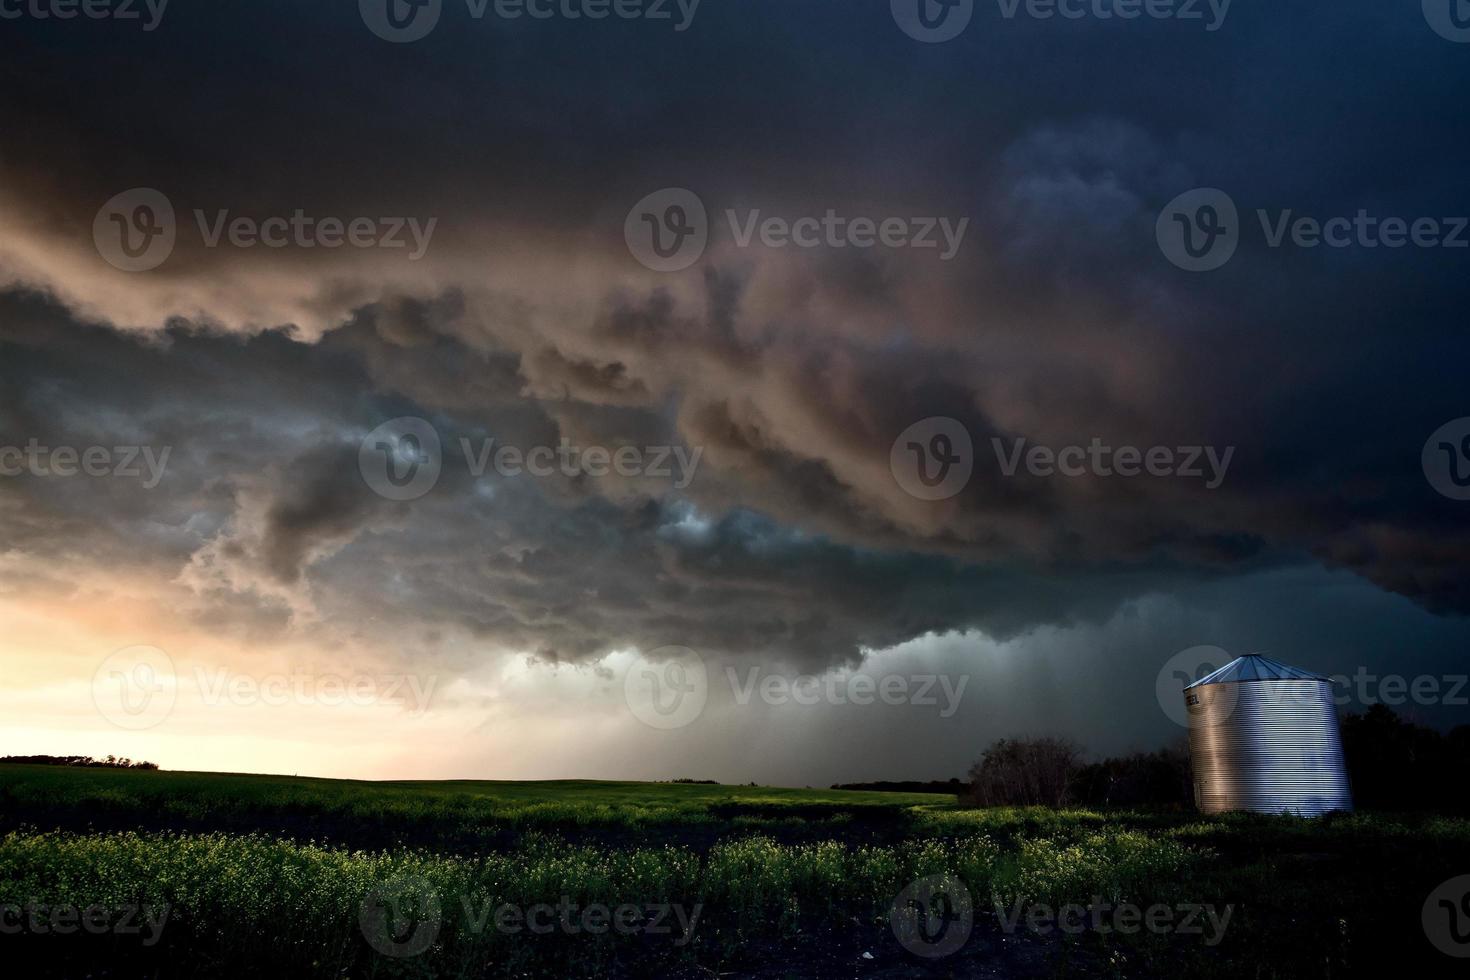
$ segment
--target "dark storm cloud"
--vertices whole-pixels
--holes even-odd
[[[672,643],[821,665],[938,630],[978,628],[1002,638],[1045,624],[1106,620],[1127,598],[1306,559],[1349,570],[1438,612],[1465,613],[1470,539],[1462,507],[1435,494],[1418,468],[1424,438],[1465,407],[1464,252],[1268,249],[1256,233],[1224,270],[1191,276],[1166,263],[1152,236],[1160,206],[1194,185],[1227,188],[1250,223],[1257,207],[1321,216],[1470,214],[1460,102],[1470,59],[1427,29],[1416,10],[1366,2],[1237,8],[1218,33],[1163,23],[1007,22],[981,3],[971,30],[949,45],[918,45],[894,28],[886,2],[705,2],[690,30],[676,34],[642,22],[472,22],[455,3],[425,41],[390,46],[369,34],[350,5],[183,4],[146,37],[63,23],[9,25],[0,130],[27,135],[0,154],[11,279],[56,299],[10,299],[0,317],[3,434],[113,440],[124,429],[177,453],[159,493],[8,484],[30,554],[67,528],[125,543],[139,559],[174,565],[200,594],[222,603],[256,595],[271,619],[303,596],[348,620],[366,609],[448,624],[553,662]],[[439,229],[423,264],[297,248],[270,255],[206,248],[188,226],[194,207],[213,213],[438,216]],[[470,480],[457,439],[683,446],[704,450],[699,478],[683,492],[637,480]],[[956,260],[876,250],[736,250],[723,229],[725,208],[776,214],[948,215],[971,220]],[[1238,447],[1227,481],[1215,492],[1186,481],[1001,477],[990,438],[1047,443]],[[109,196],[134,185],[166,188],[184,224],[177,255],[155,273],[116,278],[89,254],[92,216]],[[698,191],[718,228],[708,256],[685,274],[649,277],[620,241],[626,210],[646,192],[674,184]],[[431,496],[406,507],[371,497],[354,470],[357,440],[387,417],[429,418],[445,437],[446,478]],[[909,424],[933,415],[960,419],[976,439],[977,476],[956,500],[936,506],[907,497],[888,473],[888,447]],[[86,319],[143,331],[127,339]]]
[[[952,558],[901,549],[878,551],[803,533],[742,508],[711,517],[657,485],[609,488],[584,478],[472,477],[459,437],[478,441],[485,432],[510,445],[553,444],[579,426],[567,403],[491,397],[470,408],[454,393],[437,400],[447,348],[467,366],[477,359],[440,333],[404,349],[385,339],[382,310],[365,310],[349,325],[309,346],[274,334],[246,339],[179,328],[145,339],[62,321],[62,312],[38,299],[8,298],[2,344],[8,403],[3,430],[6,444],[111,445],[126,433],[173,452],[166,479],[146,493],[111,480],[68,481],[37,477],[7,484],[7,499],[32,517],[12,525],[11,548],[41,558],[63,540],[122,565],[162,565],[208,601],[193,613],[206,623],[221,614],[212,605],[250,597],[263,624],[282,625],[281,609],[321,606],[348,623],[370,617],[403,629],[424,622],[448,623],[498,647],[529,651],[549,661],[582,660],[631,646],[649,648],[674,642],[725,655],[753,655],[810,668],[854,660],[859,649],[884,647],[925,633],[977,626],[998,637],[1011,637],[1039,622],[1100,621],[1129,595],[1191,576],[1182,570],[1137,570],[1102,576],[1079,568],[1043,576],[1023,569],[974,568]],[[410,410],[434,419],[445,445],[444,478],[428,498],[393,504],[370,491],[357,468],[361,436],[385,417]],[[657,413],[583,405],[582,435],[636,434],[650,444],[673,433]],[[77,419],[105,419],[116,427],[81,427]],[[721,479],[739,486],[739,467]]]

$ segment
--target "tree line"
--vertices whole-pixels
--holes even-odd
[[[990,746],[971,769],[959,800],[972,806],[1006,806],[1023,805],[1189,809],[1194,805],[1188,745],[1185,737],[1160,750],[1087,762],[1079,745],[1063,737],[1001,739]],[[1470,725],[1460,725],[1446,734],[1401,718],[1380,703],[1359,714],[1347,714],[1341,721],[1343,746],[1356,806],[1367,809],[1470,812]]]
[[[28,756],[0,756],[0,764],[18,764],[100,768],[112,768],[142,770],[158,770],[157,764],[144,761],[134,761],[125,757],[110,755],[102,759],[86,756],[69,756],[32,755]]]

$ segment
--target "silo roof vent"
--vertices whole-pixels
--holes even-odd
[[[1310,680],[1331,682],[1329,678],[1286,665],[1259,654],[1248,654],[1237,659],[1188,686],[1184,690],[1207,685],[1257,681],[1282,680]]]

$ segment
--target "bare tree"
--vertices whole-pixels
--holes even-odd
[[[969,771],[972,801],[979,806],[1036,805],[1059,807],[1065,804],[1072,781],[1080,766],[1080,748],[1070,740],[1052,737],[1030,739],[1003,739],[992,745]]]

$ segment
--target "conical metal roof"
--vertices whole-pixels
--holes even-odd
[[[1248,654],[1233,661],[1192,684],[1186,686],[1185,690],[1206,685],[1272,680],[1307,680],[1330,681],[1329,678],[1286,665],[1259,654]]]

